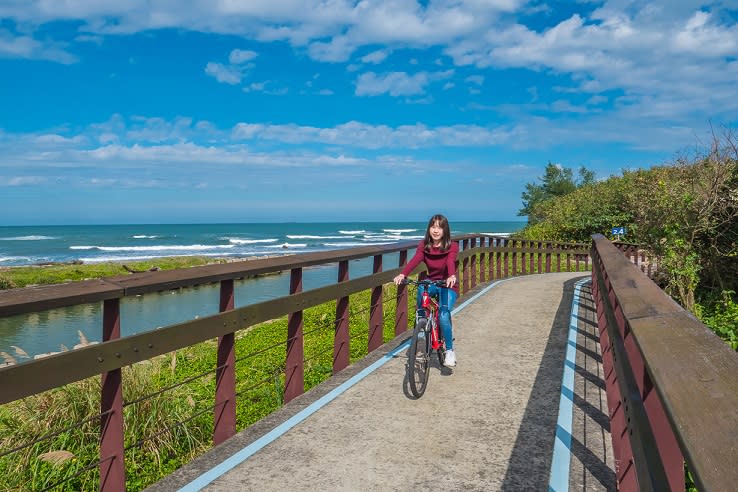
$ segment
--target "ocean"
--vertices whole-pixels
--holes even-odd
[[[0,227],[0,267],[60,262],[76,262],[89,263],[131,261],[170,256],[184,256],[191,255],[221,257],[243,257],[320,251],[370,245],[386,244],[399,241],[419,239],[423,237],[427,222],[344,222],[340,223],[254,223],[232,224],[92,225],[66,226],[18,226]],[[456,222],[451,224],[453,234],[476,233],[506,234],[520,230],[526,222]]]
[[[39,226],[0,227],[0,275],[3,267],[62,262],[95,263],[113,261],[122,262],[171,256],[200,255],[235,258],[321,251],[422,239],[427,222],[346,222],[342,223],[279,223],[245,224]],[[11,357],[17,362],[27,361],[35,355],[72,349],[82,341],[101,341],[102,303],[93,303],[4,318],[0,318],[0,367]],[[220,287],[214,284],[123,298],[121,302],[121,335],[126,336],[217,313]],[[286,295],[289,291],[289,271],[281,274],[242,280],[235,283],[235,308]],[[507,234],[521,230],[525,222],[458,222],[452,224],[452,234],[474,233]],[[333,264],[304,269],[303,288],[308,290],[336,282],[337,266]],[[350,277],[357,278],[371,273],[371,259],[351,262]],[[387,270],[397,265],[398,254],[386,256],[384,265]]]

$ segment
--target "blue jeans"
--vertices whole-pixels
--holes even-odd
[[[422,294],[427,288],[428,292],[431,296],[438,295],[439,303],[439,324],[443,334],[445,345],[447,350],[453,350],[453,337],[451,317],[451,312],[455,303],[457,298],[457,294],[454,290],[433,285],[425,286],[420,285],[417,290],[417,305],[418,309],[422,309]]]

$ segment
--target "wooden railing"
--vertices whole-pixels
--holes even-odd
[[[709,329],[680,307],[602,235],[593,236],[592,254],[593,262],[592,283],[596,306],[615,459],[618,488],[625,491],[676,491],[685,489],[685,461],[699,491],[734,491],[738,482],[738,385],[738,355]]]
[[[376,350],[383,342],[383,286],[398,274],[417,242],[294,255],[168,271],[146,272],[125,276],[50,286],[33,287],[0,292],[0,317],[22,314],[87,303],[103,303],[102,343],[32,361],[0,368],[0,404],[4,404],[90,377],[102,374],[101,407],[97,417],[100,422],[100,460],[86,468],[99,467],[100,490],[125,490],[122,376],[123,367],[208,340],[218,338],[213,440],[217,445],[236,433],[236,377],[234,358],[234,336],[240,330],[287,314],[288,320],[286,351],[284,401],[289,401],[304,392],[303,313],[304,309],[336,300],[333,372],[340,371],[349,364],[348,310],[349,294],[370,290],[368,351]],[[453,238],[459,243],[458,269],[461,275],[460,287],[462,296],[481,283],[522,274],[590,270],[588,245],[531,241],[485,235],[465,235]],[[220,284],[219,314],[191,320],[127,337],[120,337],[120,300],[125,297],[194,286],[216,282]],[[243,278],[283,271],[290,271],[290,295],[234,309],[234,282]],[[338,276],[334,284],[302,292],[303,269],[338,262]],[[397,288],[394,334],[400,335],[408,329],[408,297],[406,287]],[[350,279],[349,262],[358,259],[372,259],[372,275]],[[399,264],[388,266],[382,259],[389,254],[399,254]],[[29,445],[22,444],[11,450],[0,449],[0,459]]]

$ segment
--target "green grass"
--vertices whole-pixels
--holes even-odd
[[[0,269],[0,289],[19,288],[34,285],[45,285],[130,274],[123,266],[123,264],[136,271],[145,271],[155,267],[161,270],[168,270],[198,266],[215,263],[226,263],[224,259],[194,256],[184,256],[182,257],[170,257],[134,262],[119,263],[111,262],[88,264],[61,264],[11,267]]]

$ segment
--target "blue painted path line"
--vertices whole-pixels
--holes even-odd
[[[562,381],[557,426],[554,445],[549,484],[549,492],[563,492],[569,490],[569,476],[571,457],[571,442],[574,390],[574,379],[576,359],[576,349],[578,310],[582,286],[591,280],[583,279],[576,283],[573,297],[566,352],[562,377]]]
[[[188,484],[178,490],[185,492],[194,492],[200,490],[244,461],[264,447],[275,440],[370,374],[390,360],[396,355],[409,346],[410,341],[407,340],[375,362],[308,406],[304,409],[263,436],[211,469],[204,473]],[[452,311],[452,315],[456,314],[482,295],[501,283],[513,279],[504,279],[495,282],[486,287],[480,292],[457,307]]]

